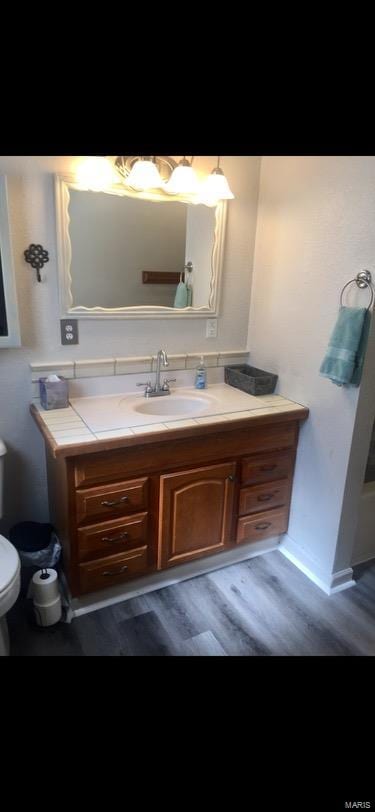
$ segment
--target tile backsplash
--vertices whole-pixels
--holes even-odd
[[[112,376],[142,375],[156,372],[156,356],[134,356],[115,358],[101,358],[85,360],[31,363],[32,398],[39,398],[39,378],[47,376],[54,373],[75,380],[90,378],[98,378]],[[242,364],[247,362],[249,353],[245,351],[230,350],[223,352],[206,352],[190,354],[168,354],[169,366],[164,372],[192,370],[197,366],[202,354],[208,370],[214,367],[221,368],[228,364]]]

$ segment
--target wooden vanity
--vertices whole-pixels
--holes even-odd
[[[234,548],[238,545],[278,536],[287,531],[299,425],[308,415],[307,409],[294,403],[294,409],[210,424],[118,439],[100,440],[80,445],[56,444],[36,407],[31,405],[31,412],[45,439],[47,458],[50,518],[57,531],[64,549],[64,565],[72,595],[77,596],[102,589],[143,575]]]

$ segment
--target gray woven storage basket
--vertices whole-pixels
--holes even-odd
[[[264,395],[273,393],[275,389],[278,378],[278,376],[274,374],[246,364],[244,365],[233,365],[225,367],[225,382],[243,391],[253,395]]]

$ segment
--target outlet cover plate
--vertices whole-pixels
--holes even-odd
[[[216,338],[217,336],[217,319],[207,319],[206,322],[206,338]]]
[[[69,345],[78,344],[78,319],[61,319],[61,341],[62,345]]]

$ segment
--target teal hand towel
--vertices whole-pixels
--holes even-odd
[[[188,299],[187,287],[184,282],[180,282],[177,286],[175,298],[174,303],[174,308],[186,308]]]
[[[369,333],[371,321],[370,311],[367,309],[365,313],[362,331],[359,346],[356,355],[354,370],[351,380],[351,385],[355,386],[359,386],[361,379],[365,357]]]
[[[332,333],[326,355],[320,367],[320,374],[339,386],[346,385],[359,386],[366,348],[370,321],[370,313],[364,308],[341,307],[336,324]]]

